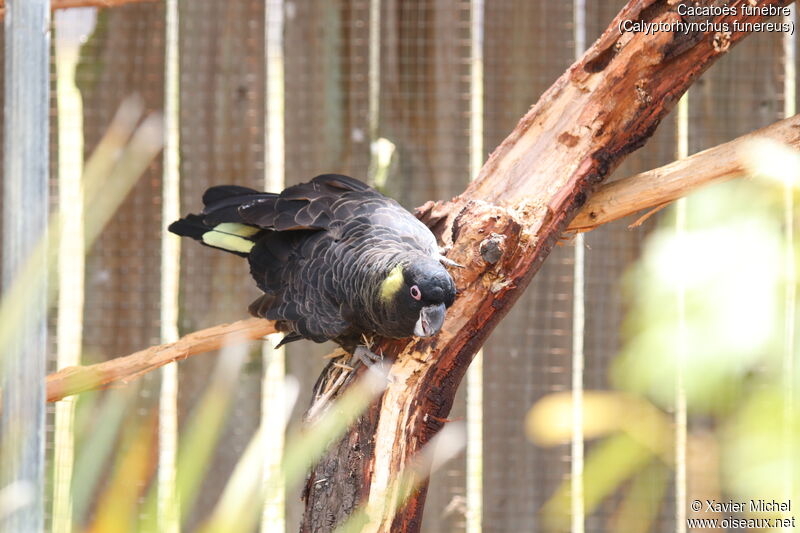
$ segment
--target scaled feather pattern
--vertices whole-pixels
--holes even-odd
[[[204,208],[200,214],[191,214],[169,226],[172,232],[247,258],[253,279],[264,294],[249,306],[253,315],[276,321],[279,330],[287,332],[282,343],[305,338],[317,342],[333,340],[349,350],[353,349],[365,334],[397,338],[434,335],[442,325],[445,309],[453,303],[457,291],[452,278],[443,265],[435,237],[426,226],[396,202],[358,180],[338,174],[325,174],[276,194],[230,185],[211,187],[203,196]]]

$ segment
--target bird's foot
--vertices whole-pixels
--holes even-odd
[[[383,355],[372,352],[368,346],[364,345],[359,345],[354,349],[353,355],[366,366],[370,367],[379,362],[383,361]]]
[[[389,365],[384,364],[383,360],[384,358],[382,353],[378,354],[371,351],[370,347],[363,345],[358,345],[353,352],[353,356],[366,366],[368,371],[388,382],[391,382],[391,378],[389,374]]]

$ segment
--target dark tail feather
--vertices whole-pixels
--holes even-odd
[[[212,229],[203,222],[203,217],[194,214],[190,214],[185,217],[172,223],[168,228],[169,231],[180,236],[191,238],[202,242],[202,236],[204,234]]]
[[[192,238],[208,246],[226,251],[247,258],[254,244],[263,234],[265,230],[255,225],[244,222],[240,214],[240,208],[249,206],[253,204],[272,200],[278,196],[271,193],[263,193],[244,187],[232,185],[210,187],[203,195],[204,209],[200,215],[192,214],[171,224],[168,229],[178,235]]]
[[[203,195],[203,201],[204,205],[203,214],[205,222],[210,225],[214,225],[227,222],[244,223],[239,210],[244,209],[256,204],[272,201],[277,198],[277,194],[260,192],[244,187],[232,185],[210,187]]]
[[[198,241],[207,246],[238,255],[242,257],[247,257],[258,239],[262,236],[263,232],[260,228],[239,223],[221,223],[213,225],[209,224],[206,217],[189,213],[185,218],[173,222],[167,230],[180,236],[189,237]]]
[[[259,191],[250,188],[234,185],[221,185],[211,187],[205,191],[202,198],[203,204],[208,207],[223,202],[232,197],[247,196],[255,194],[260,194]]]

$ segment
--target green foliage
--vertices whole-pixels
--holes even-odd
[[[742,156],[754,179],[741,179],[706,188],[688,197],[681,213],[674,206],[648,238],[641,260],[625,274],[624,287],[628,308],[623,330],[624,344],[611,369],[611,380],[617,392],[586,392],[584,399],[585,436],[598,441],[589,444],[584,475],[584,491],[587,514],[609,501],[620,501],[609,528],[645,532],[655,517],[653,504],[666,495],[669,468],[676,468],[678,436],[673,413],[685,401],[688,417],[685,464],[690,498],[743,501],[760,498],[785,501],[798,495],[792,492],[792,480],[800,474],[796,443],[800,441],[796,328],[797,304],[797,258],[800,248],[792,237],[796,219],[794,210],[800,155],[772,143],[758,143]],[[571,396],[564,394],[544,398],[532,410],[527,423],[530,436],[544,445],[569,441],[570,427],[551,424],[556,417],[570,416]],[[568,523],[570,486],[565,481],[542,511],[547,523],[556,530]],[[649,505],[632,503],[646,486]],[[621,492],[623,500],[613,500]]]

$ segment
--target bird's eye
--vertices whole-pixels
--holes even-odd
[[[415,285],[410,288],[410,293],[412,297],[416,300],[420,300],[422,296],[420,290],[417,285]]]

